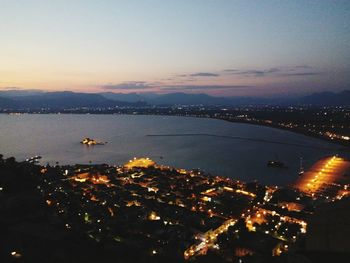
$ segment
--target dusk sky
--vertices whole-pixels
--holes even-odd
[[[350,88],[350,1],[292,1],[174,0],[123,1],[93,0],[21,0],[0,0],[0,89],[19,88],[23,89],[64,90],[87,92],[174,92],[205,93],[221,96],[266,96],[295,95],[327,90],[338,91]]]

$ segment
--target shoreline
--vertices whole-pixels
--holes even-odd
[[[242,123],[247,124],[260,126],[278,129],[281,130],[287,131],[298,134],[301,134],[308,137],[319,139],[325,141],[344,147],[344,151],[346,152],[350,152],[350,146],[339,140],[333,140],[323,136],[313,134],[313,133],[308,132],[300,130],[296,130],[288,128],[278,126],[278,125],[269,124],[261,123],[254,123],[245,121],[227,120],[218,118],[214,118],[214,119],[218,119],[230,122],[237,123]],[[343,149],[338,149],[341,150]]]

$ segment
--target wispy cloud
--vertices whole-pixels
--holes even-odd
[[[258,70],[254,69],[250,70],[225,70],[225,72],[228,72],[233,75],[237,75],[252,76],[259,77],[273,74],[274,73],[279,72],[282,70],[278,68],[269,68],[271,69],[263,70]]]
[[[287,73],[283,75],[285,76],[309,76],[322,75],[322,72],[296,72],[294,73]]]
[[[45,90],[39,89],[29,89],[21,87],[0,87],[0,90],[3,91],[17,91],[32,92],[42,92]]]
[[[219,77],[220,75],[219,73],[209,72],[197,72],[195,73],[184,74],[180,74],[173,76],[176,78],[186,78],[195,80],[195,79],[203,77],[205,78],[208,77]]]
[[[306,65],[297,65],[299,66],[295,66],[294,69],[310,69],[313,67]]]
[[[234,69],[226,69],[222,71],[228,73],[234,72],[238,72],[240,70]]]
[[[197,72],[199,73],[194,73],[189,75],[189,76],[194,77],[216,77],[220,76],[220,74],[208,72]]]
[[[306,76],[321,75],[322,73],[307,65],[298,65],[300,66],[288,67],[277,67],[266,69],[252,69],[246,70],[230,69],[226,69],[222,71],[225,73],[231,75],[239,75],[249,77],[257,77],[274,76],[278,77],[279,76]]]
[[[222,90],[242,89],[252,88],[250,87],[252,86],[236,85],[174,85],[170,86],[167,86],[161,87],[161,90],[174,91],[199,91]]]

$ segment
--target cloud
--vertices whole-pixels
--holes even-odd
[[[223,72],[225,72],[231,75],[239,75],[249,77],[258,77],[271,76],[282,77],[305,76],[309,76],[320,75],[323,73],[317,71],[313,68],[309,66],[305,65],[299,65],[301,66],[287,67],[274,67],[274,68],[258,70],[258,69],[243,70],[229,69],[223,70]]]
[[[277,68],[269,68],[271,69],[263,70],[254,70],[256,69],[250,70],[225,70],[225,72],[229,72],[231,74],[236,75],[253,76],[259,77],[273,74],[281,71],[281,69]]]
[[[321,72],[297,72],[293,73],[287,73],[283,75],[285,76],[311,76],[320,75],[323,73]]]
[[[197,72],[199,73],[194,73],[189,75],[189,76],[194,77],[216,77],[220,76],[219,74],[207,72]]]
[[[144,81],[128,81],[130,82],[125,82],[118,84],[109,84],[102,86],[103,89],[110,90],[133,90],[138,89],[143,90],[141,89],[146,89],[155,88],[151,84]]]
[[[223,90],[242,89],[251,88],[251,86],[237,85],[174,85],[170,86],[166,86],[160,88],[163,90],[172,91],[186,91],[193,90],[191,91],[206,90],[206,91],[213,90]]]
[[[39,89],[29,89],[21,87],[0,87],[0,90],[5,91],[17,91],[32,92],[42,92],[45,90]]]
[[[173,76],[176,78],[187,78],[192,80],[196,80],[196,77],[219,77],[220,75],[221,74],[210,72],[195,72],[197,73],[185,74],[180,74]]]
[[[295,66],[294,69],[310,69],[313,67],[306,65],[297,65],[299,66]]]
[[[229,72],[227,73],[233,72],[237,72],[240,70],[234,69],[226,69],[222,71],[225,72]]]

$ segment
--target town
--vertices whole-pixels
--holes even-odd
[[[98,244],[115,249],[120,249],[121,257],[130,260],[150,260],[144,262],[182,262],[186,261],[201,262],[243,262],[256,262],[255,257],[268,259],[277,256],[292,255],[306,250],[308,226],[314,212],[320,206],[348,200],[349,194],[349,180],[350,162],[340,157],[331,156],[318,163],[291,187],[264,186],[256,182],[245,183],[233,179],[210,175],[199,170],[188,171],[157,164],[148,158],[136,158],[121,166],[99,165],[41,166],[36,177],[38,181],[37,190],[52,214],[68,232],[80,233]],[[10,256],[19,258],[19,252]]]

